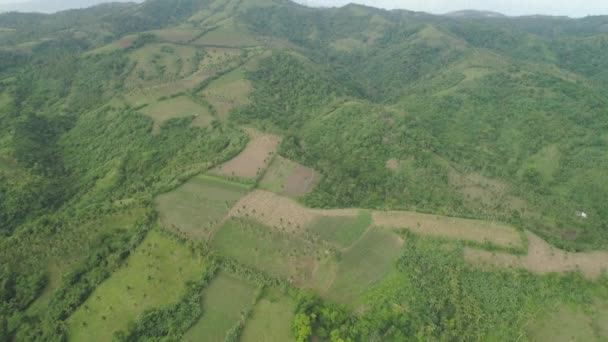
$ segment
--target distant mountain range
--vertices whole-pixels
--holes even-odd
[[[450,12],[445,14],[445,16],[465,18],[493,18],[508,17],[501,13],[489,11],[471,10],[461,10],[457,11]]]
[[[139,0],[54,0],[34,0],[32,1],[8,4],[0,4],[0,12],[11,12],[9,11],[26,12],[55,13],[56,12],[70,9],[85,8],[97,5],[102,3],[115,2],[142,2]]]

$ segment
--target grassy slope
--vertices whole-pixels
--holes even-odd
[[[112,339],[112,334],[117,331],[123,330],[143,312],[147,309],[174,302],[179,299],[187,281],[192,281],[198,278],[202,272],[203,262],[202,258],[193,254],[186,246],[161,233],[153,230],[148,235],[139,248],[128,258],[126,266],[116,272],[96,289],[85,303],[69,318],[68,322],[70,339],[74,341],[81,341],[94,339],[107,341]]]
[[[253,301],[255,287],[244,281],[225,274],[220,273],[209,285],[203,292],[203,298],[202,302],[203,316],[187,333],[182,340],[187,341],[215,341],[219,342],[224,341],[227,332],[231,327],[237,323],[241,316],[242,311],[250,305]]]

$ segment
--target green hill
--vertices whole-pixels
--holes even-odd
[[[0,13],[0,341],[64,341],[105,331],[107,340],[181,340],[213,329],[229,341],[258,336],[280,339],[336,341],[403,340],[514,340],[547,335],[547,326],[582,324],[574,338],[608,339],[606,326],[608,278],[600,275],[608,259],[608,15],[575,19],[559,17],[508,17],[488,12],[463,11],[443,16],[400,10],[387,11],[353,4],[338,8],[310,8],[285,0],[149,0],[142,3],[115,3],[51,14]],[[491,226],[506,227],[522,240],[508,247],[465,237]],[[246,291],[230,300],[233,309],[219,331],[205,325],[225,316],[220,307],[228,289],[214,289],[228,279],[232,287]],[[465,257],[472,248],[494,252],[494,267],[483,267]],[[399,224],[385,224],[375,213],[396,212]],[[275,320],[264,316],[284,307],[294,311]],[[216,197],[226,185],[235,189],[228,200]],[[527,245],[546,240],[552,252],[532,254],[545,246]],[[556,256],[566,256],[585,265],[563,261]],[[208,301],[205,296],[217,292],[225,294]]]

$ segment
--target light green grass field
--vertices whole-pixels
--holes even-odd
[[[220,273],[209,285],[203,292],[202,306],[203,314],[201,318],[187,333],[182,340],[188,342],[196,342],[200,341],[219,342],[224,341],[227,331],[238,322],[241,317],[241,312],[253,303],[255,291],[255,286],[227,274]]]
[[[284,233],[246,219],[232,219],[228,221],[215,233],[211,246],[222,255],[233,259],[243,264],[265,272],[274,276],[292,280],[295,285],[302,285],[309,284],[322,275],[317,274],[318,269],[316,265],[323,262],[324,255],[321,248],[291,233]]]
[[[78,266],[87,255],[87,251],[96,241],[97,237],[104,233],[112,234],[112,232],[122,229],[131,229],[137,220],[143,216],[145,212],[143,208],[132,208],[127,210],[91,221],[82,225],[68,237],[65,240],[60,237],[55,238],[55,234],[51,239],[46,239],[31,244],[30,247],[35,245],[50,246],[56,245],[57,249],[46,255],[47,266],[48,270],[48,282],[43,292],[28,309],[28,313],[32,314],[45,310],[47,305],[56,289],[60,286],[63,275],[68,273]],[[78,244],[73,242],[78,240]]]
[[[231,22],[226,22],[224,25],[206,34],[194,42],[193,42],[194,45],[209,46],[244,47],[255,46],[259,44],[252,35],[245,30],[237,26]]]
[[[141,109],[142,113],[152,118],[155,124],[155,130],[158,130],[162,123],[168,119],[191,116],[195,116],[195,120],[193,122],[199,127],[206,127],[213,121],[213,117],[206,107],[194,101],[186,96],[181,96],[164,100],[153,103]]]
[[[298,164],[292,161],[282,157],[276,156],[273,160],[273,162],[269,165],[268,169],[259,183],[259,187],[262,189],[274,192],[280,194],[283,192],[287,179],[292,172],[294,171]]]
[[[188,247],[168,237],[160,232],[152,230],[134,253],[129,257],[125,266],[117,271],[97,288],[85,302],[67,321],[70,340],[75,341],[111,341],[114,332],[126,329],[129,323],[135,321],[139,315],[148,309],[176,302],[184,292],[186,282],[198,279],[203,271],[204,263],[201,257],[193,254]]]
[[[117,40],[109,44],[88,52],[84,55],[89,55],[109,53],[130,47],[135,40],[136,40],[138,35],[132,34],[133,35],[128,35]]]
[[[179,27],[174,27],[157,30],[149,31],[149,33],[153,34],[163,41],[181,43],[185,43],[190,41],[194,39],[203,32],[192,27],[184,26],[177,26]]]
[[[564,342],[578,341],[583,342],[600,341],[604,341],[608,340],[608,320],[601,320],[608,318],[608,307],[604,306],[591,305],[585,309],[577,307],[562,306],[555,309],[552,313],[531,325],[528,329],[528,337],[530,341],[541,341]]]
[[[200,175],[193,178],[175,190],[157,197],[156,204],[160,214],[161,222],[168,228],[185,234],[189,237],[196,239],[203,239],[208,238],[213,229],[226,215],[232,206],[249,190],[248,186],[206,175]]]
[[[234,70],[214,81],[207,87],[203,90],[202,94],[216,110],[220,119],[226,120],[230,112],[234,108],[248,104],[249,98],[249,94],[251,90],[251,84],[245,77],[245,69],[241,67]]]
[[[354,242],[358,240],[365,231],[371,225],[371,213],[366,210],[360,210],[358,215],[356,218],[346,217],[327,217],[323,216],[316,219],[311,225],[310,230],[317,234],[323,239],[339,247],[344,248],[351,246]]]
[[[276,289],[269,289],[265,291],[264,295],[255,306],[251,316],[248,320],[242,333],[240,340],[244,342],[257,342],[261,341],[268,342],[287,342],[295,340],[291,328],[295,309],[294,304],[288,296],[286,296]]]
[[[361,303],[364,292],[382,279],[389,272],[400,253],[402,244],[400,238],[394,233],[386,229],[374,228],[367,231],[363,237],[349,249],[343,253],[334,282],[329,290],[325,295],[330,300],[356,307]]]
[[[196,59],[197,52],[201,53],[203,51],[193,46],[189,46],[167,43],[150,43],[130,53],[129,57],[136,65],[126,80],[126,85],[128,89],[155,85],[185,77],[193,73],[198,70],[198,63],[194,63]]]
[[[560,154],[558,146],[554,145],[550,145],[542,149],[537,153],[529,158],[523,165],[523,169],[532,168],[538,171],[542,177],[543,181],[547,183],[552,181],[555,173],[558,171],[560,164]]]

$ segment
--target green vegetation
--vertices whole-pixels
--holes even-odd
[[[334,301],[345,304],[349,304],[356,307],[359,303],[364,292],[381,280],[390,271],[394,264],[394,260],[399,256],[401,250],[402,244],[398,236],[387,230],[376,228],[372,228],[356,243],[347,250],[342,253],[341,258],[335,278],[326,296]]]
[[[361,210],[356,218],[342,217],[328,217],[324,216],[320,217],[313,222],[311,227],[311,231],[317,234],[323,239],[340,247],[345,248],[351,246],[354,242],[358,240],[365,231],[371,225],[371,215],[369,211]]]
[[[264,294],[254,308],[250,318],[247,322],[240,339],[245,342],[267,341],[270,342],[286,342],[295,340],[290,328],[293,320],[294,304],[290,298],[279,291],[271,288],[265,290]]]
[[[110,340],[113,333],[124,329],[147,309],[177,301],[184,292],[186,283],[199,277],[203,268],[203,261],[201,257],[193,254],[187,247],[153,229],[144,240],[139,248],[127,259],[125,267],[118,270],[107,280],[99,286],[76,312],[68,319],[69,335],[71,340],[87,340],[91,339]],[[177,262],[180,266],[176,267]]]
[[[161,220],[167,228],[191,238],[202,239],[208,238],[238,199],[248,191],[248,186],[207,175],[200,175],[193,178],[175,190],[157,197],[156,201]]]
[[[201,318],[187,333],[184,337],[184,341],[199,341],[203,340],[212,341],[223,341],[229,331],[241,318],[242,312],[253,302],[255,291],[255,287],[241,280],[225,274],[219,273],[204,291],[202,297],[202,306],[203,314]]]
[[[339,8],[310,8],[282,0],[148,0],[142,3],[121,3],[53,14],[0,13],[0,341],[116,340],[121,341],[236,340],[316,341],[491,340],[608,339],[608,281],[605,274],[592,282],[573,272],[540,276],[519,270],[483,268],[464,250],[454,222],[476,222],[467,239],[483,236],[488,222],[515,227],[522,236],[537,236],[566,251],[597,252],[582,255],[595,272],[606,256],[608,220],[608,43],[605,18],[477,17],[473,11],[446,17],[352,5]],[[373,210],[408,210],[411,216],[394,218],[393,231],[371,225]],[[346,209],[359,215],[333,216],[316,209]],[[436,216],[476,220],[446,220],[447,226],[435,227]],[[520,241],[516,231],[492,238]],[[540,256],[528,269],[548,267]],[[256,131],[260,142],[249,144],[248,132]],[[510,247],[495,257],[515,258]],[[497,246],[477,244],[478,248],[493,251]]]

